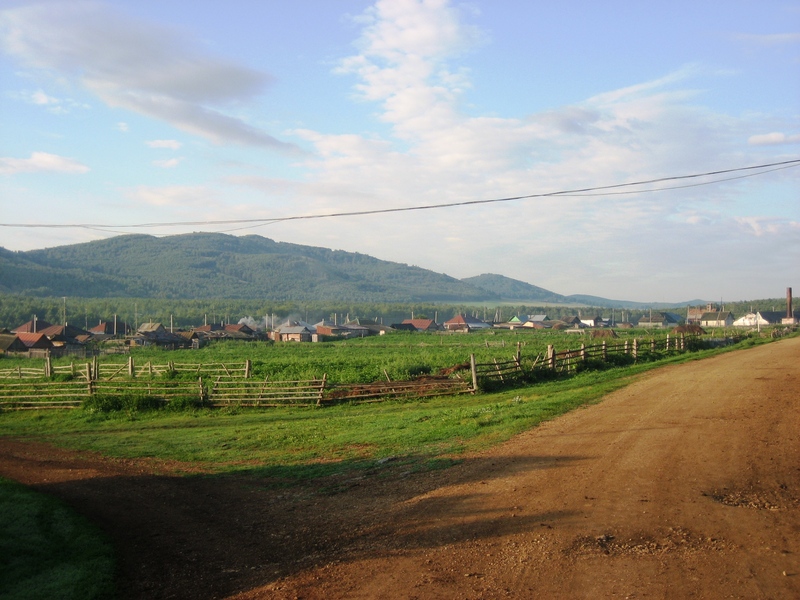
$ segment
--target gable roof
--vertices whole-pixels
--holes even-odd
[[[42,320],[31,320],[17,327],[10,332],[15,333],[32,333],[39,332],[43,329],[51,326],[52,324],[46,321]]]
[[[97,325],[89,329],[89,333],[96,334],[103,334],[114,335],[115,323],[113,322],[101,322]],[[118,335],[124,335],[129,332],[130,328],[124,321],[116,321],[116,330]]]
[[[444,323],[447,324],[454,324],[477,325],[488,325],[486,322],[466,314],[459,314]]]
[[[27,348],[36,348],[38,349],[53,348],[53,344],[43,333],[26,333],[17,333],[17,337],[24,343]]]
[[[438,327],[435,321],[431,319],[407,319],[403,321],[403,324],[410,324],[416,329],[421,331],[425,331],[433,329],[437,329]]]
[[[0,334],[0,352],[26,351],[29,348],[14,334]]]
[[[713,312],[706,312],[701,315],[700,320],[703,321],[715,321],[726,320],[728,317],[733,318],[732,312],[728,311],[715,311]]]

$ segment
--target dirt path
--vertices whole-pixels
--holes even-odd
[[[250,477],[192,478],[170,476],[173,465],[139,461],[117,461],[61,451],[45,446],[0,439],[0,472],[67,500],[101,524],[113,538],[122,557],[121,588],[126,598],[345,599],[542,598],[800,598],[800,337],[697,362],[658,370],[595,405],[553,421],[448,470],[423,475],[394,472],[391,477],[338,480],[336,494],[267,491]]]

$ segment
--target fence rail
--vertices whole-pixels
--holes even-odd
[[[27,382],[25,383],[7,383],[0,386],[0,408],[10,410],[43,409],[65,409],[80,408],[86,398],[90,397],[91,391],[87,383],[83,382]]]
[[[46,362],[45,371],[51,376],[67,372],[86,381],[0,383],[0,409],[77,408],[87,399],[97,396],[145,396],[165,402],[186,398],[194,399],[202,406],[222,407],[229,406],[257,407],[298,406],[318,406],[339,402],[361,403],[475,392],[480,389],[504,385],[513,385],[532,380],[531,376],[540,371],[563,372],[575,371],[590,361],[608,361],[611,356],[626,356],[635,361],[642,357],[649,359],[663,354],[685,351],[691,347],[690,337],[681,335],[663,340],[627,340],[615,343],[603,342],[560,351],[549,345],[546,354],[523,359],[519,342],[515,355],[508,359],[494,359],[490,362],[477,363],[474,354],[470,356],[471,382],[456,376],[425,377],[408,381],[389,381],[364,384],[329,384],[327,377],[306,381],[255,381],[251,379],[251,364],[248,359],[243,365],[209,364],[177,364],[170,362],[163,366],[150,363],[137,367],[131,358],[125,364],[90,364],[52,368]],[[0,372],[0,378],[23,380],[35,370],[16,368]],[[197,381],[174,380],[156,377],[160,374],[188,372],[199,375]]]
[[[327,375],[320,380],[302,381],[279,381],[225,380],[217,379],[211,384],[208,394],[208,402],[212,407],[238,406],[261,407],[272,407],[292,405],[297,406],[321,405],[327,379]]]
[[[337,385],[324,397],[323,402],[337,402],[370,403],[383,401],[389,399],[407,399],[470,393],[474,391],[470,386],[468,382],[460,378],[427,377],[416,380],[377,382],[366,384]]]

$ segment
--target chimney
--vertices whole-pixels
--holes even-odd
[[[792,303],[792,287],[787,287],[786,293],[787,311],[786,315],[787,319],[792,319],[794,315],[793,316]]]

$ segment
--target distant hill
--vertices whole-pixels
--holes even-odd
[[[0,248],[0,292],[33,296],[120,297],[195,299],[216,298],[312,301],[404,302],[473,302],[497,300],[496,294],[452,277],[417,267],[380,260],[363,254],[278,242],[256,235],[239,237],[221,234],[196,233],[159,238],[145,235],[125,235],[99,241],[17,253]]]
[[[427,303],[516,302],[522,304],[563,304],[628,309],[665,307],[665,304],[628,302],[585,295],[565,296],[525,282],[489,273],[461,280],[422,268],[378,259],[363,254],[281,242],[255,235],[238,237],[224,234],[195,233],[171,236],[124,235],[98,241],[23,252],[13,252],[0,247],[0,293],[37,297],[48,297],[194,299],[200,300],[218,298],[251,300],[308,302]],[[697,300],[670,306],[701,305],[705,302]]]
[[[695,306],[703,306],[708,302],[705,300],[697,299],[675,303],[653,302],[648,303],[619,300],[614,300],[588,295],[570,295],[564,297],[570,302],[596,307],[632,309],[642,309],[646,308],[659,309],[673,308]]]
[[[518,301],[522,303],[534,303],[538,302],[549,303],[564,303],[568,302],[566,297],[543,288],[497,274],[488,273],[460,280],[485,290],[489,293],[506,301]]]

